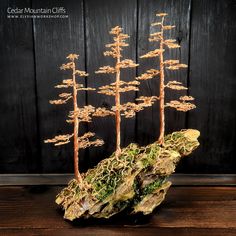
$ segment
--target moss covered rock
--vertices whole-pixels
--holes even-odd
[[[171,184],[167,179],[175,170],[175,168],[181,157],[188,155],[199,146],[198,138],[200,134],[197,130],[188,129],[173,133],[169,135],[165,136],[165,143],[162,147],[156,142],[141,148],[136,144],[131,144],[122,150],[121,156],[117,159],[113,153],[110,157],[103,160],[94,168],[89,170],[83,174],[84,184],[83,188],[79,186],[77,180],[74,179],[69,182],[68,187],[64,188],[56,197],[56,203],[62,206],[65,211],[64,218],[71,220],[82,217],[86,218],[90,217],[103,218],[108,218],[127,208],[133,213],[141,212],[144,214],[150,214],[164,199],[167,191]]]

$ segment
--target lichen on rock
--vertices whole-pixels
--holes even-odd
[[[65,211],[64,218],[71,220],[82,217],[87,218],[91,217],[100,218],[108,218],[118,213],[127,208],[132,213],[142,212],[144,214],[150,214],[163,201],[170,186],[171,182],[167,180],[169,175],[173,173],[177,164],[182,157],[188,155],[199,146],[198,138],[200,134],[197,130],[190,129],[172,133],[165,137],[164,145],[160,145],[156,142],[141,148],[136,144],[131,144],[121,150],[121,154],[118,159],[114,153],[108,158],[104,159],[95,167],[81,175],[85,183],[84,187],[80,188],[77,179],[71,180],[66,188],[65,188],[56,196],[56,203],[62,206]]]

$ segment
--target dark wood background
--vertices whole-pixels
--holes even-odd
[[[172,50],[166,57],[180,58],[182,62],[188,64],[190,68],[174,73],[167,73],[167,78],[181,81],[189,87],[189,93],[196,98],[197,109],[186,113],[181,113],[174,110],[167,110],[167,132],[187,128],[195,128],[201,131],[201,145],[192,156],[182,161],[177,171],[184,173],[235,173],[236,160],[235,156],[236,150],[236,115],[235,111],[236,97],[236,66],[235,62],[236,48],[236,0],[230,0],[79,0],[50,0],[46,1],[38,0],[0,0],[0,7],[0,164],[0,173],[58,173],[73,172],[72,145],[56,147],[43,143],[43,139],[67,132],[72,128],[65,121],[70,105],[62,106],[52,106],[47,101],[56,98],[58,91],[52,87],[68,76],[59,70],[59,66],[64,63],[66,55],[70,53],[80,53],[78,67],[89,72],[90,76],[84,81],[85,85],[97,87],[108,83],[114,79],[106,75],[97,75],[93,73],[98,67],[112,63],[112,58],[103,57],[104,45],[112,40],[108,32],[111,27],[121,25],[130,36],[129,42],[131,46],[124,51],[124,56],[133,59],[140,63],[140,67],[136,70],[132,69],[122,75],[126,78],[131,78],[154,66],[154,60],[140,60],[139,56],[152,49],[153,45],[148,42],[147,38],[152,29],[149,24],[155,20],[155,12],[167,12],[169,21],[176,25],[176,29],[171,32],[171,36],[180,43],[182,49]],[[151,108],[139,113],[134,120],[122,119],[122,146],[134,141],[142,145],[152,142],[158,137],[158,111],[156,105]],[[83,126],[83,130],[92,130],[107,143],[102,148],[94,148],[81,152],[81,169],[85,170],[107,156],[114,150],[115,142],[114,120],[110,118],[98,118],[93,123]],[[66,7],[69,19],[8,19],[6,10],[8,6],[21,8],[28,7],[37,8]],[[79,103],[110,107],[113,103],[112,98],[91,92],[79,95]],[[142,83],[139,94],[131,93],[122,97],[124,101],[132,100],[139,95],[156,95],[157,80]],[[168,100],[178,96],[178,94],[172,93],[167,96]]]

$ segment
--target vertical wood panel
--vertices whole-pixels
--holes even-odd
[[[135,0],[122,0],[118,1],[112,0],[104,0],[98,1],[90,0],[86,0],[86,14],[87,48],[87,60],[88,70],[91,76],[88,80],[88,86],[99,88],[97,87],[108,84],[115,81],[114,75],[104,75],[94,74],[95,70],[104,65],[114,65],[114,59],[110,57],[104,57],[102,52],[106,50],[105,44],[112,42],[112,36],[108,33],[112,27],[119,25],[124,28],[124,32],[130,35],[128,42],[131,46],[124,48],[123,52],[124,58],[129,58],[135,60],[136,56],[136,11],[137,9]],[[104,118],[98,118],[94,119],[94,122],[89,125],[89,129],[95,132],[100,137],[104,139],[105,143],[102,147],[96,148],[90,148],[89,150],[91,161],[91,165],[93,165],[103,158],[105,158],[115,150],[115,121],[114,117],[108,117]],[[134,140],[135,128],[135,119],[122,119],[121,126],[121,143],[123,147]],[[96,94],[97,93],[88,93],[88,102],[97,107],[110,107],[114,105],[114,97]],[[121,73],[122,80],[127,81],[135,79],[135,69],[124,69]],[[122,102],[135,100],[135,93],[131,93],[121,94],[121,100]]]
[[[38,154],[37,135],[37,127],[35,95],[34,61],[33,52],[32,27],[32,21],[29,19],[7,19],[7,7],[30,7],[30,2],[26,0],[24,1],[11,1],[6,0],[1,1],[0,26],[0,83],[1,81],[0,90],[1,97],[0,102],[0,112],[1,116],[0,129],[0,149],[1,153],[0,164],[0,173],[12,173],[37,172],[40,165],[40,158]]]
[[[57,97],[58,93],[63,90],[54,89],[54,86],[70,76],[65,72],[59,70],[59,66],[65,62],[66,55],[70,53],[80,53],[78,65],[79,69],[85,69],[87,65],[90,76],[84,83],[96,88],[114,81],[113,76],[93,74],[99,67],[113,63],[113,58],[104,57],[105,44],[111,42],[112,38],[108,33],[111,27],[121,25],[130,36],[130,47],[124,49],[124,57],[134,59],[154,48],[152,43],[148,42],[149,33],[155,29],[149,24],[156,20],[155,12],[168,12],[167,22],[176,25],[176,29],[171,32],[171,36],[180,42],[181,49],[172,49],[165,58],[180,58],[182,62],[187,64],[190,58],[189,70],[181,70],[175,73],[167,72],[167,80],[174,79],[189,85],[189,94],[196,98],[197,109],[186,114],[166,108],[166,133],[186,127],[199,129],[201,133],[201,146],[191,157],[184,160],[178,168],[178,172],[191,173],[234,173],[235,165],[236,116],[234,107],[236,102],[234,94],[236,86],[235,78],[236,70],[234,56],[236,52],[236,5],[234,0],[164,0],[123,0],[119,1],[111,0],[79,0],[62,1],[51,0],[46,2],[37,0],[2,0],[0,4],[1,9],[0,36],[0,77],[1,81],[0,90],[1,97],[0,104],[0,148],[1,152],[0,165],[0,173],[55,172],[73,172],[72,145],[62,146],[58,148],[51,145],[42,143],[44,139],[63,133],[70,132],[73,128],[64,121],[72,105],[50,105],[48,101]],[[152,142],[157,139],[159,132],[159,113],[157,104],[152,108],[148,108],[139,113],[136,120],[122,119],[122,146],[134,141],[136,132],[136,141],[142,145]],[[81,153],[81,166],[83,170],[109,155],[115,148],[115,125],[114,118],[96,118],[93,123],[89,124],[89,130],[96,132],[98,136],[104,139],[106,143],[103,147],[91,148],[85,153]],[[6,6],[22,8],[30,6],[32,1],[32,8],[66,7],[69,19],[6,19]],[[84,93],[79,95],[79,104],[83,105],[87,102],[95,106],[113,106],[114,98],[89,92],[87,99]],[[141,83],[141,90],[137,95],[157,95],[158,85],[158,79]],[[139,67],[138,74],[143,73],[146,69],[154,67],[154,60],[138,59]],[[128,80],[135,78],[135,69],[125,69],[121,79]],[[123,101],[131,101],[136,97],[134,93],[122,94]],[[178,97],[181,93],[173,91],[166,96],[167,101]],[[83,22],[86,17],[86,26]],[[40,156],[42,150],[42,161]]]
[[[235,173],[236,160],[235,157],[236,147],[235,143],[236,137],[236,117],[235,110],[236,98],[235,94],[236,88],[236,81],[235,77],[236,73],[235,61],[236,49],[236,2],[232,0],[225,1],[223,0],[210,0],[206,1],[202,0],[193,0],[191,40],[190,77],[190,91],[196,99],[197,109],[189,113],[188,122],[188,127],[196,128],[201,131],[201,146],[194,154],[191,158],[185,160],[182,170],[189,173]]]
[[[66,56],[70,53],[75,53],[80,54],[77,67],[84,70],[84,36],[83,13],[83,2],[74,0],[72,1],[68,1],[64,0],[59,2],[55,0],[47,1],[47,5],[44,1],[33,0],[33,8],[45,8],[46,5],[49,8],[56,7],[63,7],[67,10],[68,18],[48,19],[34,19],[34,26],[35,47],[36,57],[36,74],[38,94],[40,129],[40,138],[42,150],[43,172],[68,172],[73,170],[72,150],[72,144],[55,147],[51,144],[44,144],[43,141],[46,138],[53,137],[56,135],[73,132],[72,125],[65,122],[68,113],[72,108],[72,104],[71,102],[65,105],[49,105],[49,99],[55,99],[60,92],[67,90],[56,89],[53,87],[57,84],[61,83],[62,79],[70,78],[70,74],[64,71],[60,71],[59,68],[61,64],[66,62]],[[80,105],[85,105],[85,95],[82,91],[78,97],[78,101]],[[83,162],[84,155],[81,152],[81,162]]]
[[[176,39],[181,46],[181,49],[176,49],[166,50],[164,59],[178,59],[183,63],[188,64],[189,38],[189,21],[191,0],[169,0],[165,1],[153,0],[148,1],[140,0],[139,11],[139,22],[138,55],[140,56],[151,50],[155,50],[159,45],[148,41],[149,34],[155,32],[159,28],[155,27],[151,27],[150,24],[157,21],[156,13],[164,12],[168,14],[166,18],[166,24],[176,25],[176,28],[170,31],[165,34],[166,37]],[[139,144],[144,145],[157,140],[159,133],[159,104],[155,103],[153,107],[140,112],[137,117],[137,140]],[[166,133],[167,133],[185,128],[185,113],[177,111],[168,107],[165,111],[166,119]],[[154,95],[159,96],[159,79],[157,76],[156,78],[142,82],[141,90],[138,95],[148,95],[146,96]],[[188,71],[185,69],[173,72],[168,70],[165,71],[165,81],[176,80],[181,82],[185,85],[187,85],[187,77]],[[139,59],[140,66],[138,70],[139,74],[143,73],[148,69],[153,68],[157,68],[157,62],[152,58],[148,59]],[[177,99],[180,95],[184,95],[185,91],[170,91],[166,90],[166,101],[169,101],[173,99]]]

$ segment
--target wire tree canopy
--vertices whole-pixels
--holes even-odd
[[[70,142],[73,137],[74,144],[74,167],[75,177],[78,181],[81,187],[83,187],[83,181],[81,175],[79,171],[79,149],[83,149],[92,146],[99,146],[103,145],[104,141],[100,139],[96,139],[90,140],[95,137],[95,133],[88,132],[79,137],[79,130],[81,122],[92,122],[92,115],[95,111],[95,108],[93,106],[89,105],[81,107],[78,106],[77,99],[78,91],[85,91],[96,90],[93,88],[86,88],[81,84],[77,83],[76,77],[84,77],[88,76],[87,72],[76,69],[75,60],[80,56],[76,54],[69,54],[66,58],[70,61],[60,67],[61,70],[70,70],[72,74],[71,78],[63,80],[61,84],[55,86],[55,88],[64,89],[70,89],[70,92],[63,92],[59,94],[59,98],[55,100],[49,100],[50,104],[60,105],[61,104],[65,104],[72,99],[73,105],[73,110],[69,112],[67,122],[74,124],[74,129],[72,134],[58,135],[51,139],[45,140],[45,143],[54,143],[55,146],[58,146],[66,144]]]
[[[165,24],[165,17],[168,15],[165,13],[159,13],[155,15],[158,17],[158,21],[151,24],[151,26],[158,28],[158,31],[150,34],[149,41],[154,43],[157,45],[156,49],[148,52],[139,58],[158,58],[157,68],[149,69],[144,73],[137,77],[137,80],[149,80],[158,77],[159,79],[159,92],[160,114],[160,132],[158,142],[162,145],[164,144],[165,124],[165,114],[164,112],[166,107],[174,108],[178,111],[182,111],[185,112],[195,108],[196,106],[190,102],[195,99],[190,96],[183,96],[178,99],[180,100],[175,100],[165,103],[165,89],[178,90],[185,90],[189,89],[182,84],[182,83],[175,80],[171,81],[165,82],[165,71],[168,70],[175,71],[183,68],[187,68],[187,64],[183,64],[177,59],[171,59],[165,60],[164,55],[167,49],[176,49],[181,47],[174,39],[165,38],[165,32],[174,28],[174,25],[169,25]]]
[[[133,91],[139,91],[138,85],[141,83],[137,80],[131,80],[127,82],[122,80],[121,79],[120,71],[127,68],[134,68],[138,66],[133,60],[129,59],[123,59],[122,50],[129,45],[125,40],[129,38],[128,34],[124,34],[123,30],[119,25],[111,29],[110,33],[113,37],[113,42],[106,45],[107,51],[104,52],[104,56],[110,56],[116,60],[113,66],[108,65],[100,67],[96,72],[98,74],[115,74],[115,81],[107,85],[102,86],[98,88],[98,93],[100,93],[109,96],[113,96],[115,101],[115,105],[110,109],[102,108],[98,108],[93,115],[102,117],[112,115],[110,116],[115,116],[116,122],[116,157],[118,158],[121,152],[120,143],[121,136],[120,135],[120,130],[121,116],[124,116],[126,118],[131,118],[135,116],[135,113],[140,111],[144,109],[144,107],[152,106],[153,104],[158,98],[157,96],[147,97],[142,97],[138,98],[133,102],[128,102],[121,105],[120,99],[121,93]],[[152,73],[156,73],[155,71]]]

